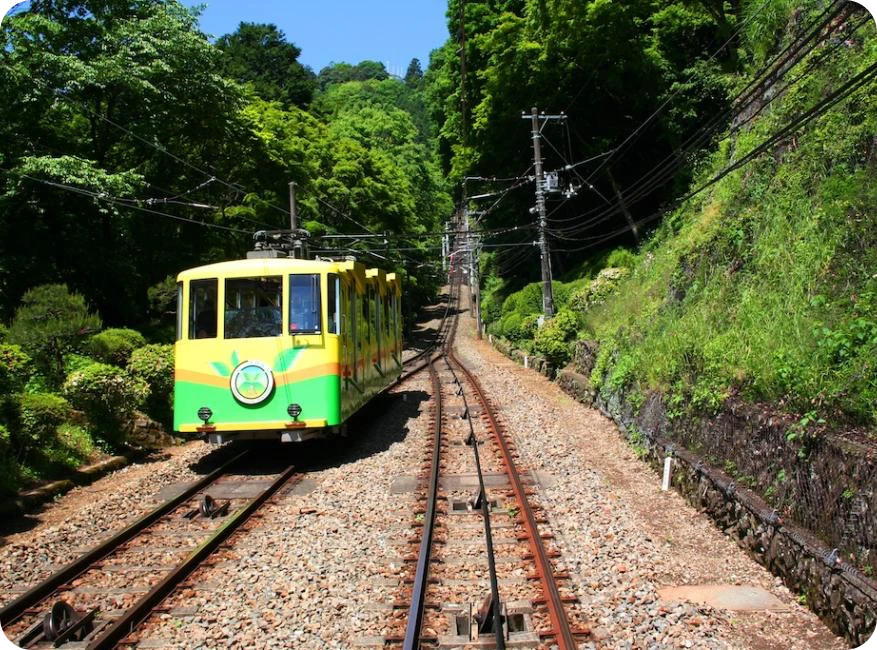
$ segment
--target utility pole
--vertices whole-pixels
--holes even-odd
[[[470,303],[472,307],[472,315],[476,321],[476,335],[477,339],[482,339],[481,324],[480,277],[479,247],[475,244],[478,240],[477,235],[473,236],[469,219],[467,182],[471,177],[464,177],[463,185],[462,209],[464,221],[464,227],[469,260],[470,296]]]
[[[555,115],[539,115],[536,107],[532,107],[530,116],[522,115],[522,119],[532,119],[532,136],[536,182],[536,210],[539,216],[539,242],[541,258],[541,270],[543,289],[543,313],[546,318],[554,317],[553,293],[551,283],[551,266],[549,246],[546,233],[547,221],[545,202],[544,182],[541,153],[541,133],[540,120],[546,121],[551,120],[562,121],[566,119],[565,114]]]
[[[296,183],[290,180],[289,185],[290,227],[292,235],[292,255],[293,259],[303,258],[302,250],[303,246],[298,230],[298,224],[296,204]]]

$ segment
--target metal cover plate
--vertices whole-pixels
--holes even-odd
[[[718,608],[735,611],[757,611],[761,610],[778,611],[787,610],[786,606],[773,595],[760,587],[740,585],[707,584],[709,585],[691,585],[667,587],[658,590],[659,597],[664,600],[677,601],[689,601],[704,604]]]

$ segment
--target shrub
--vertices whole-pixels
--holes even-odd
[[[59,386],[64,380],[64,355],[77,349],[83,339],[100,328],[101,322],[99,316],[89,313],[83,296],[70,293],[64,284],[38,286],[25,293],[12,321],[8,338],[9,342],[20,345],[24,351],[32,357],[37,368],[46,378],[50,386]]]
[[[523,340],[524,339],[533,339],[538,328],[538,322],[541,316],[540,314],[530,314],[523,319],[520,327]]]
[[[86,412],[91,422],[99,428],[99,435],[106,440],[118,439],[125,426],[131,419],[135,410],[141,407],[149,395],[149,385],[141,378],[132,376],[125,370],[111,365],[100,363],[94,363],[71,374],[64,383],[64,393],[74,406]]]
[[[91,355],[103,362],[122,367],[127,364],[133,351],[145,345],[147,341],[140,333],[132,329],[122,328],[110,328],[96,334],[89,340],[87,348]]]
[[[561,368],[567,364],[573,355],[570,343],[575,337],[577,329],[577,321],[575,316],[569,309],[563,309],[553,318],[545,322],[542,328],[536,331],[534,339],[535,351],[543,356],[556,368]]]
[[[1,343],[5,342],[8,336],[8,327],[0,322],[0,343]]]
[[[608,267],[624,268],[630,270],[634,268],[636,264],[636,256],[628,250],[623,248],[619,248],[612,251],[608,256],[606,260],[605,266]]]
[[[504,337],[515,342],[521,338],[521,325],[522,317],[516,312],[512,312],[503,317],[501,324],[501,332]]]
[[[154,419],[168,426],[172,424],[173,391],[174,381],[174,349],[173,345],[152,344],[139,348],[132,353],[127,369],[130,374],[145,381],[148,385],[150,393],[146,403],[146,411]]]
[[[578,314],[583,314],[595,305],[602,304],[610,296],[615,293],[619,281],[630,273],[626,268],[609,267],[600,271],[596,278],[587,285],[576,290],[570,295],[568,302],[569,309]]]
[[[74,465],[77,461],[85,460],[94,452],[95,448],[93,440],[87,430],[82,426],[68,422],[60,425],[57,431],[57,438],[59,443],[64,447],[67,452],[68,457]]]
[[[49,393],[23,394],[19,401],[19,421],[20,433],[18,437],[21,444],[27,449],[34,447],[42,448],[53,443],[58,427],[70,417],[70,405],[67,400],[60,396]]]
[[[23,352],[20,346],[0,343],[0,394],[18,392],[22,391],[33,373],[33,364],[31,358]]]
[[[0,424],[0,458],[6,458],[10,456],[12,445],[12,441],[10,433],[6,425]]]

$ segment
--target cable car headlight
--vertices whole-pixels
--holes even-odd
[[[208,406],[203,406],[197,410],[197,414],[198,418],[203,421],[206,426],[213,414],[212,410]]]
[[[287,409],[287,413],[292,417],[294,421],[298,422],[298,417],[302,414],[302,407],[296,403],[291,403]]]

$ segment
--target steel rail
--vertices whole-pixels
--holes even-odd
[[[478,448],[479,443],[475,433],[469,406],[464,391],[462,393],[463,402],[469,426],[470,435],[468,439],[472,445],[479,485],[480,505],[484,526],[489,576],[492,600],[492,605],[495,637],[497,650],[505,650],[505,641],[503,631],[500,599],[490,518],[490,504],[485,486]],[[445,354],[444,360],[459,385],[459,381],[451,363]]]
[[[38,604],[61,587],[86,571],[95,563],[107,557],[120,546],[184,503],[224,474],[248,452],[244,451],[234,457],[187,489],[181,494],[167,501],[69,564],[10,603],[0,610],[0,626],[7,627],[17,621],[29,609]]]
[[[267,488],[256,498],[229,518],[218,531],[191,553],[189,557],[185,560],[122,615],[86,646],[86,650],[105,650],[113,647],[141,623],[161,601],[165,598],[234,532],[238,529],[274,494],[292,478],[295,472],[295,466],[290,466]]]
[[[409,609],[403,646],[403,650],[417,650],[420,646],[420,636],[425,606],[425,600],[429,570],[429,560],[431,556],[438,488],[442,427],[442,405],[441,386],[433,364],[429,362],[430,376],[435,397],[435,408],[433,414],[434,439],[432,465],[422,537],[412,591],[412,599]]]
[[[530,505],[522,482],[516,468],[507,443],[483,390],[475,376],[456,358],[451,347],[448,355],[466,376],[473,386],[476,394],[484,407],[485,414],[502,450],[502,459],[516,498],[521,506],[525,526],[529,539],[529,543],[546,600],[553,634],[557,637],[560,650],[576,650],[576,645],[554,575],[553,568],[544,546],[541,541],[535,516]]]

